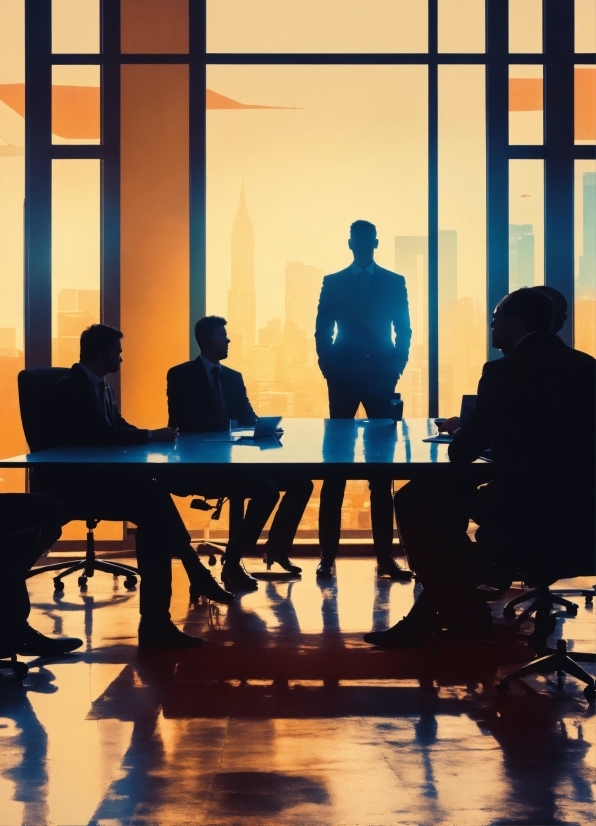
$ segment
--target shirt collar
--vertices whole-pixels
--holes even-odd
[[[221,365],[217,365],[211,362],[207,359],[201,355],[199,357],[201,360],[208,374],[211,373],[212,369],[216,366],[219,370]]]
[[[353,262],[351,266],[351,270],[353,274],[361,274],[367,271],[369,274],[373,274],[375,270],[375,263],[374,261],[364,269],[357,265]]]
[[[533,331],[529,333],[528,333],[518,340],[512,349],[514,350],[517,349],[520,344],[525,340],[531,336],[535,335],[537,331]]]

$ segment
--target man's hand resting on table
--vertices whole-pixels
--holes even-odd
[[[179,430],[167,427],[149,431],[149,437],[151,441],[165,441],[170,442],[175,441],[178,436],[178,431]]]
[[[460,417],[456,417],[452,417],[437,425],[439,432],[445,432],[454,435],[461,429]]]

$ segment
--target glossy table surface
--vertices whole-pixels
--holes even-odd
[[[375,474],[389,475],[395,479],[412,479],[424,474],[451,473],[447,445],[423,442],[425,438],[437,434],[437,429],[432,419],[409,419],[396,424],[387,419],[284,419],[282,425],[284,432],[280,441],[272,437],[260,440],[222,441],[226,434],[219,433],[181,434],[175,443],[153,442],[144,445],[103,447],[62,447],[0,460],[0,467],[40,467],[72,465],[149,466],[158,473],[161,465],[169,470],[196,465],[221,468],[232,464],[239,470],[275,468],[317,478],[340,472],[346,478],[363,479]],[[479,477],[490,478],[489,466],[479,461],[477,469]]]

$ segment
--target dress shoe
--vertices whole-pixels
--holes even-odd
[[[235,599],[234,595],[228,591],[224,590],[217,582],[207,569],[206,569],[197,576],[193,576],[189,589],[190,603],[196,603],[199,597],[203,596],[214,602],[228,605],[234,603]]]
[[[430,643],[432,636],[428,629],[423,629],[412,622],[405,619],[385,631],[371,632],[363,635],[364,641],[377,647],[387,649],[410,648],[422,647]]]
[[[395,581],[410,581],[413,576],[412,572],[399,566],[391,556],[383,557],[377,559],[376,573],[378,577],[387,577]]]
[[[27,624],[23,640],[17,653],[24,656],[40,656],[45,657],[60,656],[68,652],[75,650],[83,645],[83,641],[78,638],[65,637],[59,638],[51,638],[44,635],[37,631]]]
[[[234,562],[226,560],[222,568],[221,577],[222,581],[227,588],[247,591],[258,589],[258,581],[247,572],[240,561]]]
[[[299,566],[292,564],[288,557],[287,553],[280,551],[274,551],[266,548],[266,552],[265,559],[267,567],[269,571],[274,563],[276,563],[285,571],[292,574],[301,574],[302,570]]]
[[[154,623],[141,619],[139,626],[138,635],[139,647],[146,647],[183,648],[194,648],[203,645],[203,639],[189,635],[181,631],[169,620],[159,623]]]
[[[334,557],[328,556],[322,553],[321,558],[316,570],[316,577],[322,579],[328,579],[333,577],[334,573],[334,565],[335,561]]]

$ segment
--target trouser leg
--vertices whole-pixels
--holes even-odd
[[[26,584],[26,574],[41,554],[45,551],[60,537],[63,518],[61,503],[52,497],[38,494],[2,494],[0,498],[0,576],[3,592],[0,604],[0,648],[7,654],[13,653],[22,637],[30,610],[30,602]]]
[[[279,480],[279,487],[286,492],[283,495],[269,532],[268,544],[274,549],[289,552],[294,540],[300,522],[313,490],[312,480],[299,480],[292,482],[284,483]]]
[[[341,478],[331,478],[324,481],[321,489],[319,515],[319,538],[322,555],[335,558],[339,545],[341,530],[341,511],[346,484],[346,480]]]
[[[251,553],[255,548],[262,531],[279,498],[279,491],[270,481],[262,477],[258,477],[252,480],[236,485],[230,495],[241,496],[249,500],[242,523],[231,538],[226,549],[226,561],[234,563],[239,561],[243,554]]]
[[[319,539],[322,555],[332,558],[336,556],[339,545],[341,530],[341,511],[346,485],[346,479],[338,475],[324,480],[321,490],[319,516]],[[327,377],[330,417],[331,419],[343,418],[352,419],[356,414],[360,401],[360,395],[359,388],[346,380]]]
[[[371,508],[371,518],[373,539],[376,555],[379,560],[392,554],[394,521],[393,508],[393,501],[391,489],[391,479],[378,479],[369,481]]]
[[[479,572],[481,568],[478,550],[467,535],[469,500],[452,484],[431,484],[413,481],[395,494],[395,508],[398,525],[411,568],[416,572],[426,594],[424,607],[432,605],[434,610],[442,612],[461,625],[474,621],[475,614],[467,615],[468,607],[476,604],[476,588],[479,583]],[[411,612],[413,618],[420,609]]]

